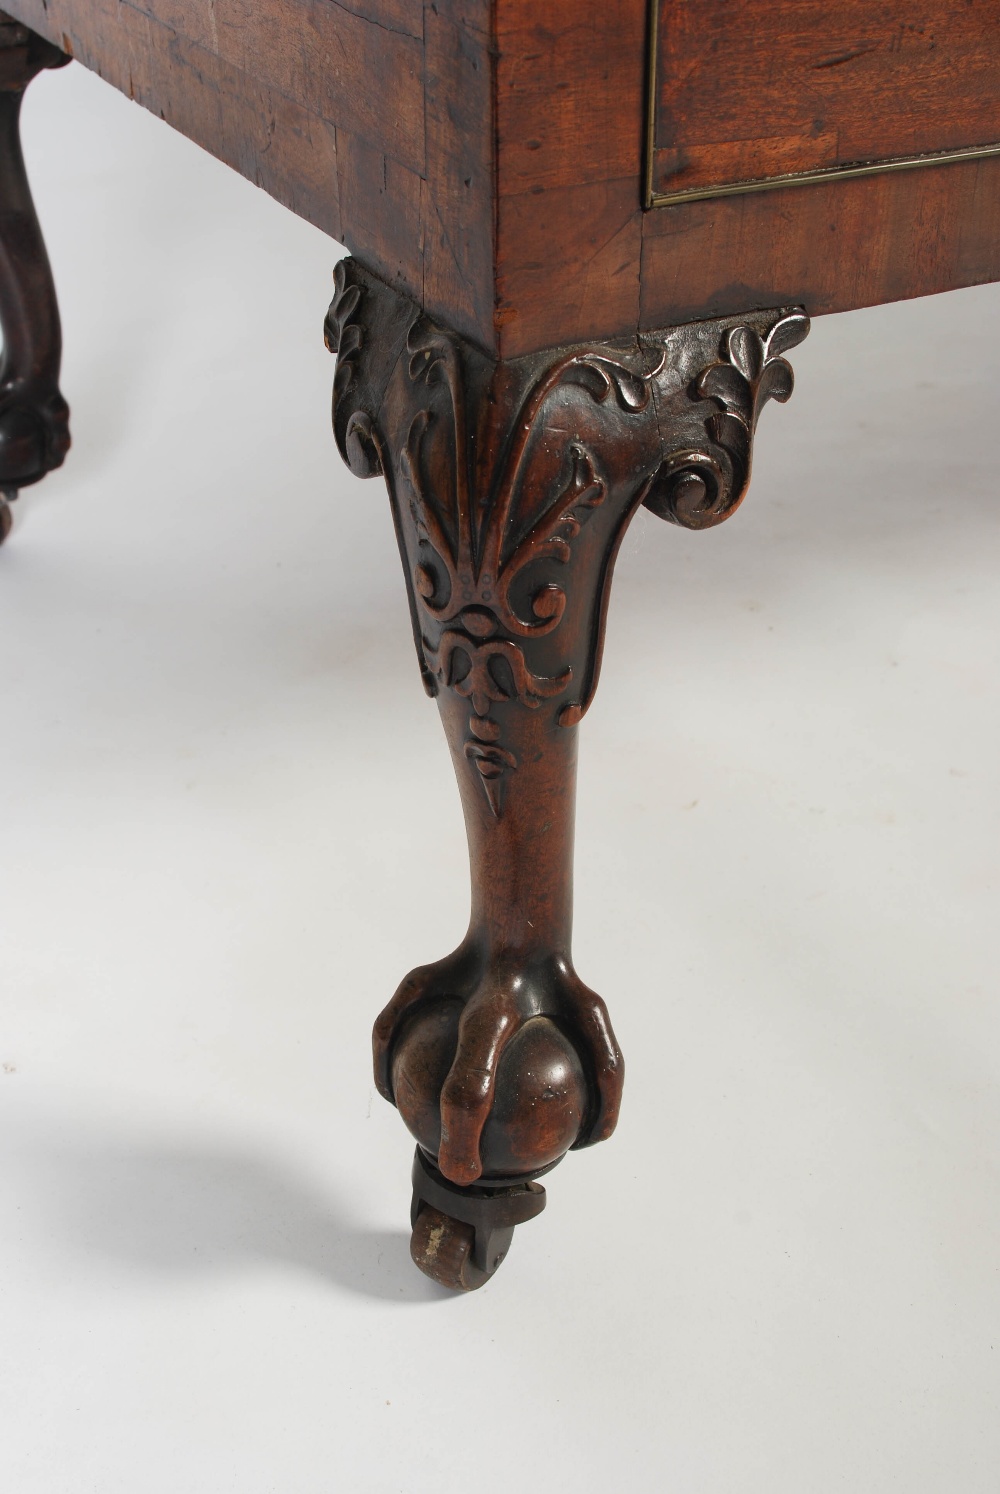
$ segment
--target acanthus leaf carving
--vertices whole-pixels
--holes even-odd
[[[693,382],[694,393],[721,408],[705,421],[705,433],[711,440],[703,446],[675,450],[665,460],[644,503],[658,515],[684,527],[699,529],[711,527],[730,517],[742,501],[749,485],[753,437],[760,414],[768,401],[787,402],[795,385],[792,369],[782,354],[802,341],[809,329],[809,319],[799,310],[780,315],[763,337],[757,327],[741,322],[724,330],[720,355],[704,368]]]
[[[639,503],[685,527],[704,528],[722,521],[739,505],[749,480],[753,431],[767,400],[785,401],[792,392],[792,371],[782,354],[803,338],[809,323],[802,313],[761,313],[644,336],[619,346],[576,348],[497,365],[349,260],[337,268],[337,294],[327,322],[328,343],[339,353],[334,399],[337,438],[352,470],[363,476],[386,470],[410,589],[415,636],[428,689],[447,689],[469,702],[471,714],[463,753],[476,770],[493,815],[502,814],[504,782],[519,768],[517,733],[507,711],[555,702],[554,725],[571,728],[584,715],[596,685],[611,568],[625,525]],[[367,301],[378,299],[380,320],[394,328],[387,352],[366,345]]]

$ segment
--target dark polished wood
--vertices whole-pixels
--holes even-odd
[[[624,1067],[605,1004],[577,975],[571,959],[573,826],[578,728],[596,688],[612,569],[623,531],[639,505],[692,529],[725,520],[747,491],[755,422],[768,399],[787,400],[793,384],[785,356],[816,314],[1000,279],[1000,109],[1000,0],[846,0],[836,8],[815,0],[405,0],[4,0],[18,21],[0,23],[0,303],[6,347],[0,396],[0,488],[35,480],[61,460],[69,437],[58,384],[59,328],[52,283],[21,163],[16,117],[27,78],[72,55],[348,247],[326,329],[338,359],[333,410],[337,444],[354,472],[385,477],[395,518],[422,680],[438,703],[465,810],[472,884],[470,931],[456,951],[407,975],[374,1026],[375,1081],[415,1135],[412,1256],[424,1271],[457,1290],[482,1286],[505,1256],[514,1228],[539,1213],[546,1195],[538,1180],[569,1151],[609,1137],[618,1116]]]
[[[610,1136],[620,1105],[624,1066],[604,1002],[576,974],[571,955],[573,838],[578,726],[596,690],[614,560],[626,526],[640,504],[686,528],[709,528],[731,515],[747,490],[755,422],[768,399],[788,399],[793,377],[783,354],[805,336],[809,321],[797,310],[693,324],[616,344],[595,343],[500,363],[426,317],[422,309],[350,260],[337,266],[337,293],[327,320],[327,344],[338,353],[333,424],[341,453],[356,475],[385,476],[398,535],[421,675],[439,707],[459,784],[469,842],[473,902],[469,930],[458,950],[407,975],[374,1026],[375,1078],[381,1094],[397,1104],[425,1154],[450,1184],[520,1185],[552,1166],[567,1151]]]
[[[64,66],[69,58],[0,11],[0,326],[4,335],[0,374],[0,543],[8,534],[11,522],[9,505],[20,489],[35,483],[62,463],[70,444],[68,407],[59,390],[61,355],[61,326],[51,270],[25,172],[19,133],[20,110],[25,87],[42,69]]]

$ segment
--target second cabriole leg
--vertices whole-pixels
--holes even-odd
[[[446,1285],[467,1289],[487,1279],[505,1254],[511,1226],[539,1211],[545,1198],[536,1180],[570,1150],[607,1138],[615,1128],[624,1066],[604,1002],[576,975],[571,956],[573,835],[578,727],[596,689],[612,568],[624,530],[639,505],[692,529],[723,521],[741,501],[749,479],[752,433],[764,402],[790,395],[793,377],[782,354],[804,337],[809,324],[801,311],[765,312],[673,329],[615,344],[576,347],[499,363],[428,319],[419,308],[350,260],[337,267],[337,292],[327,323],[329,345],[338,353],[333,422],[341,452],[358,475],[384,474],[391,496],[424,684],[438,702],[462,797],[470,849],[472,908],[468,935],[452,955],[408,974],[374,1026],[375,1078],[417,1139],[413,1253],[418,1265]]]
[[[64,66],[71,59],[40,37],[0,11],[0,324],[3,334],[3,356],[0,365],[0,543],[10,529],[9,501],[62,463],[70,444],[68,407],[59,390],[61,333],[58,308],[50,266],[27,180],[20,143],[20,113],[25,87],[42,69]]]

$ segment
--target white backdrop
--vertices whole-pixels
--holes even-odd
[[[699,537],[639,516],[619,564],[601,692],[582,733],[577,967],[608,998],[629,1069],[619,1134],[552,1175],[547,1213],[518,1232],[509,1260],[484,1292],[447,1300],[407,1260],[409,1137],[369,1079],[369,1025],[404,971],[456,944],[467,912],[464,834],[444,739],[419,683],[385,493],[342,469],[328,428],[332,365],[320,338],[338,248],[77,66],[34,83],[25,106],[25,148],[61,294],[75,445],[65,468],[27,496],[0,562],[3,776],[0,785],[0,1462],[11,1494],[507,1494],[511,1489],[652,1494],[995,1494],[1000,1460],[1000,1015],[997,1004],[1000,519],[996,448],[1000,290],[987,288],[820,321],[794,359],[799,384],[791,405],[764,414],[750,499],[733,523]]]

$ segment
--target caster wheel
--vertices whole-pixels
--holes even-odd
[[[0,546],[5,541],[9,534],[13,523],[13,516],[7,499],[12,495],[7,494],[0,497]]]
[[[426,1204],[420,1210],[412,1231],[410,1248],[413,1261],[421,1271],[442,1286],[453,1291],[472,1291],[483,1285],[492,1273],[480,1269],[473,1260],[475,1233],[473,1226],[457,1220]],[[494,1271],[504,1257],[501,1253],[494,1266]]]
[[[545,1190],[536,1181],[508,1180],[505,1186],[486,1188],[463,1188],[445,1179],[417,1148],[412,1175],[413,1193],[411,1208],[411,1257],[419,1269],[443,1286],[454,1291],[474,1291],[490,1279],[507,1256],[516,1226],[536,1216],[545,1208]]]

